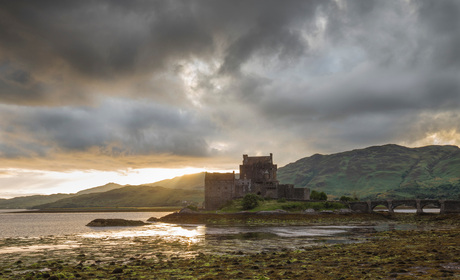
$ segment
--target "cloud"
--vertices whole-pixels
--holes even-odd
[[[86,165],[101,169],[105,160],[110,167],[183,164],[189,159],[217,162],[224,158],[238,160],[241,153],[278,153],[280,165],[317,152],[327,153],[391,142],[409,145],[415,144],[438,132],[446,143],[458,143],[460,92],[460,57],[457,51],[460,47],[460,4],[456,1],[345,1],[211,1],[95,1],[9,1],[0,3],[0,156],[11,164],[19,164],[20,160],[61,159],[65,168],[72,168],[71,158],[87,158]]]
[[[7,107],[0,111],[2,121],[0,121],[6,132],[2,142],[7,144],[1,150],[3,156],[11,157],[18,156],[31,156],[62,151],[67,152],[88,150],[92,148],[98,148],[101,152],[113,156],[124,155],[159,154],[166,153],[187,156],[206,156],[209,152],[207,145],[200,133],[212,128],[209,123],[202,119],[193,112],[152,104],[146,104],[138,101],[124,100],[108,100],[96,107],[75,107],[37,108],[23,107],[12,110]],[[21,135],[19,144],[15,137]]]

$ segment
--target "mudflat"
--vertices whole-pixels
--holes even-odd
[[[460,215],[421,215],[405,214],[389,216],[381,215],[324,215],[309,216],[307,222],[324,225],[335,225],[339,216],[344,224],[357,224],[371,221],[373,216],[376,224],[388,219],[396,224],[403,223],[416,225],[417,230],[402,230],[371,233],[357,243],[322,245],[272,251],[244,252],[239,251],[222,253],[206,251],[206,244],[196,245],[192,243],[169,242],[155,238],[120,237],[105,243],[103,239],[83,237],[77,240],[62,236],[22,239],[7,238],[0,241],[0,279],[104,279],[415,279],[460,279]],[[32,248],[30,250],[14,250],[15,246]],[[260,223],[260,220],[249,220],[248,222]],[[169,250],[175,252],[171,254],[161,253]],[[276,221],[270,218],[270,223]]]

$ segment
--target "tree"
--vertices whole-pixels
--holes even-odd
[[[310,194],[310,199],[313,200],[327,200],[327,196],[325,192],[321,192],[321,193],[317,191],[313,190],[312,190]]]
[[[356,201],[360,200],[358,198],[354,196],[354,197],[345,196],[341,196],[340,199],[340,201],[347,202]]]
[[[259,196],[255,195],[257,194],[249,193],[244,196],[242,202],[243,210],[248,210],[256,208],[259,204]]]

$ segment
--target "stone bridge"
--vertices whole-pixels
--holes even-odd
[[[394,213],[394,209],[399,206],[407,206],[415,208],[417,214],[423,213],[423,208],[427,206],[435,207],[440,209],[440,214],[456,213],[460,213],[460,200],[445,200],[423,199],[409,199],[405,200],[378,200],[372,201],[350,202],[348,204],[351,210],[358,212],[368,213],[372,213],[376,206],[384,206],[388,209],[389,213]]]

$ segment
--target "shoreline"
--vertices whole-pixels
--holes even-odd
[[[194,224],[217,225],[255,225],[259,226],[264,225],[313,225],[322,224],[327,225],[331,224],[336,225],[368,223],[390,222],[399,223],[424,223],[451,224],[460,227],[460,214],[442,214],[426,213],[422,214],[402,213],[395,213],[391,214],[386,212],[380,213],[314,213],[316,214],[294,213],[256,212],[230,213],[182,213],[174,212],[158,219],[155,221],[177,224]]]
[[[281,250],[246,252],[233,251],[229,253],[209,252],[202,253],[196,245],[171,241],[163,244],[156,242],[152,238],[94,239],[83,238],[85,245],[71,242],[64,237],[60,240],[68,249],[53,249],[53,246],[61,246],[54,237],[30,240],[27,246],[44,247],[43,251],[12,253],[0,259],[0,279],[46,279],[54,276],[58,279],[253,279],[422,279],[460,279],[460,230],[459,215],[424,215],[402,214],[395,217],[366,214],[357,219],[359,215],[329,215],[306,215],[310,221],[320,225],[335,224],[334,216],[340,216],[347,224],[373,218],[375,222],[393,221],[397,224],[408,222],[423,226],[413,230],[393,230],[367,234],[363,242],[337,244],[319,244],[307,247],[286,248]],[[160,251],[169,248],[175,248],[179,253],[167,256]],[[15,240],[7,239],[8,246],[15,246]]]
[[[48,209],[29,209],[25,210],[21,209],[22,210],[15,211],[15,209],[1,209],[4,210],[11,210],[11,212],[3,212],[6,213],[86,213],[93,212],[91,213],[116,212],[172,212],[180,210],[183,207],[152,207],[138,208],[140,207],[132,208],[127,207],[123,208],[70,208]]]

